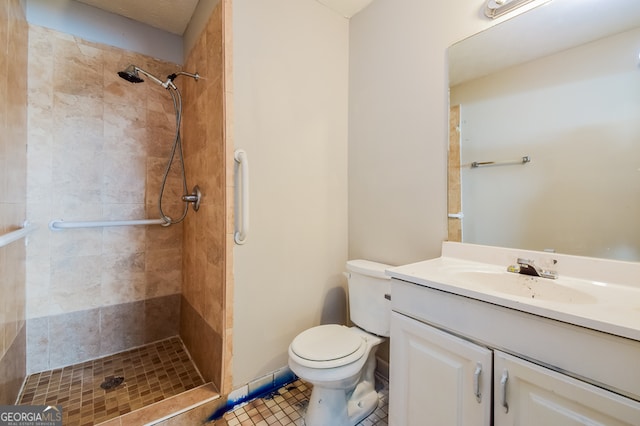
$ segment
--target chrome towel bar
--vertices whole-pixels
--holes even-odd
[[[471,163],[471,168],[477,168],[482,167],[502,165],[521,164],[525,164],[530,162],[531,160],[529,156],[523,156],[522,158],[517,160],[497,161],[475,162]]]

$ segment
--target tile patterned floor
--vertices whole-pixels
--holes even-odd
[[[175,337],[110,356],[67,367],[34,374],[28,377],[18,404],[31,405],[61,405],[63,410],[63,425],[68,426],[77,426],[93,425],[129,412],[204,384],[203,380],[178,337]],[[104,381],[124,376],[122,384],[106,390],[101,387]]]
[[[311,394],[312,386],[300,380],[298,380],[288,385],[284,386],[269,396],[252,401],[247,404],[225,414],[223,418],[212,424],[216,426],[298,426],[304,426],[303,417]],[[378,392],[379,400],[378,408],[368,417],[357,425],[361,426],[387,426],[388,398],[388,382],[381,378],[376,378],[376,388]]]

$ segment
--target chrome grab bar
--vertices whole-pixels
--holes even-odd
[[[23,224],[23,227],[0,236],[0,248],[8,245],[22,238],[26,239],[28,235],[34,231],[38,227],[35,225],[31,225],[26,220]]]
[[[240,179],[240,186],[236,186],[236,194],[240,193],[236,205],[236,213],[239,217],[235,220],[236,226],[236,230],[234,234],[234,240],[236,244],[241,245],[245,243],[247,239],[247,235],[249,231],[249,164],[247,155],[245,151],[241,149],[237,149],[233,155],[240,173],[240,177],[236,176],[236,182]]]
[[[59,231],[65,229],[91,228],[102,227],[126,226],[149,225],[157,225],[168,226],[172,223],[163,219],[124,220],[102,221],[90,221],[68,222],[61,219],[54,219],[49,224],[49,229],[53,231]]]

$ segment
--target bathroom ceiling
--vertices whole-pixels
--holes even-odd
[[[316,0],[343,16],[347,18],[351,17],[369,5],[373,0]]]
[[[141,22],[177,35],[183,34],[191,18],[199,0],[76,0],[76,1]],[[316,0],[323,4],[348,19],[370,4],[374,0]]]
[[[183,34],[189,22],[199,0],[138,0],[134,1],[130,0],[76,0],[76,1],[141,22],[177,35]]]

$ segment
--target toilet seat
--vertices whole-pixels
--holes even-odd
[[[353,331],[347,327],[335,324],[314,327],[299,334],[293,341],[290,346],[290,355],[295,356],[297,362],[304,366],[312,368],[333,368],[343,366],[356,361],[362,357],[366,351],[366,342],[360,334]]]

